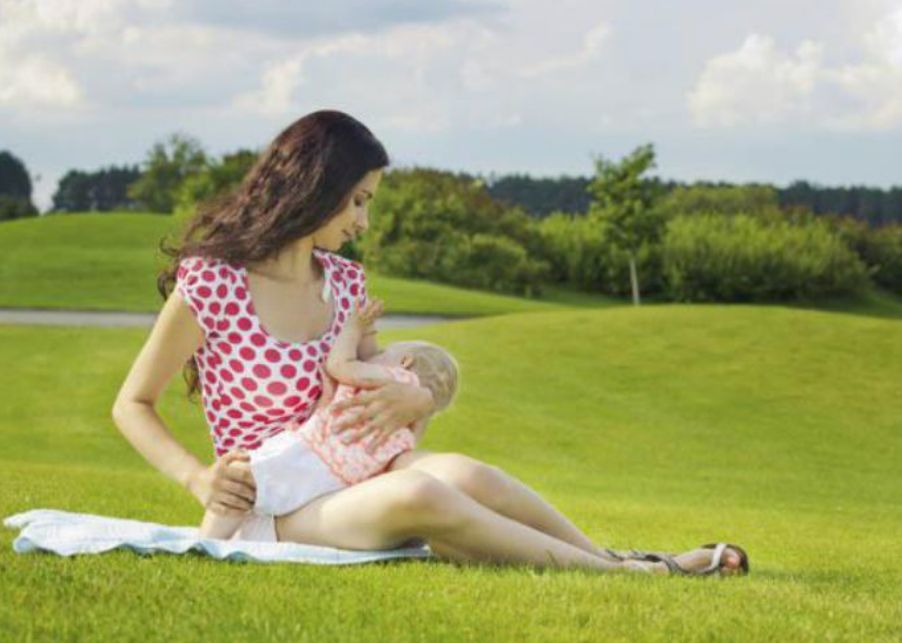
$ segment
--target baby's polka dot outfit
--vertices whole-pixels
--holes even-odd
[[[289,429],[302,439],[306,447],[315,452],[326,465],[334,476],[348,485],[356,484],[384,471],[396,456],[415,447],[415,436],[410,427],[403,427],[394,431],[371,451],[370,439],[382,436],[377,433],[343,442],[343,434],[335,430],[335,424],[354,411],[350,410],[334,415],[331,410],[332,404],[345,400],[352,396],[360,390],[345,384],[338,384],[328,406],[319,409],[298,427]],[[419,386],[419,379],[415,373],[402,367],[384,367],[384,377],[398,382]],[[358,420],[351,428],[361,429],[365,422]]]

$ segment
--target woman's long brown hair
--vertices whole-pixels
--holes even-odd
[[[230,263],[243,264],[268,258],[293,241],[310,235],[347,206],[353,188],[368,172],[388,166],[390,162],[385,148],[366,126],[346,113],[335,110],[319,110],[303,116],[284,129],[260,155],[237,188],[230,192],[200,203],[175,246],[169,246],[165,236],[159,244],[160,251],[172,259],[157,277],[157,288],[165,302],[174,286],[179,263],[183,258],[191,256],[220,259]],[[183,373],[187,384],[189,401],[200,389],[196,359],[192,356],[186,363]]]

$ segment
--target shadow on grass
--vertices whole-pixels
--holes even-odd
[[[891,319],[902,319],[902,297],[882,288],[874,287],[856,296],[835,297],[808,301],[799,301],[793,300],[764,302],[752,301],[730,302],[675,302],[662,293],[640,294],[640,305],[665,306],[670,304],[691,305],[730,305],[730,304],[788,308]],[[551,288],[541,300],[568,305],[579,308],[600,308],[633,306],[631,295],[619,297],[600,294],[582,292],[559,287]]]
[[[762,303],[761,306],[775,306],[841,314],[875,317],[887,319],[902,319],[902,299],[886,290],[875,288],[855,297],[839,297],[809,302],[798,302],[792,301],[777,303]]]

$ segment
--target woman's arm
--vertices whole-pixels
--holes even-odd
[[[416,444],[418,446],[424,437],[426,429],[430,419],[430,417],[426,417],[419,420],[415,422],[411,429],[414,435],[415,446]]]
[[[187,486],[191,474],[203,468],[202,463],[176,440],[155,410],[156,401],[168,381],[203,343],[203,332],[178,294],[174,290],[163,307],[149,337],[139,353],[118,393],[112,409],[112,416],[116,425],[136,450],[157,469],[183,486]]]
[[[156,402],[169,381],[182,367],[204,341],[203,330],[180,295],[174,290],[164,305],[146,342],[139,353],[118,393],[112,409],[112,417],[116,426],[137,451],[158,470],[190,491],[205,506],[211,507],[217,504],[234,508],[251,508],[256,490],[251,472],[225,466],[234,458],[247,458],[246,454],[235,453],[233,457],[224,456],[211,466],[206,466],[176,440],[155,410]],[[243,504],[248,499],[251,505]]]
[[[366,422],[359,430],[359,435],[375,430],[380,430],[385,433],[391,433],[420,420],[425,420],[434,413],[435,405],[431,391],[425,387],[395,381],[391,381],[367,390],[361,391],[350,397],[332,404],[331,411],[337,416],[348,408],[359,407],[355,412],[345,414],[337,419],[333,427],[336,433],[348,429],[361,422]]]

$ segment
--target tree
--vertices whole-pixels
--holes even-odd
[[[224,154],[219,160],[213,159],[208,159],[203,170],[187,176],[175,189],[175,211],[178,216],[191,216],[198,202],[208,199],[237,188],[258,158],[259,152],[248,149],[240,149],[232,153]]]
[[[140,178],[129,186],[128,196],[138,201],[146,208],[154,212],[171,213],[175,204],[179,185],[188,177],[201,172],[207,167],[207,156],[197,139],[175,132],[165,143],[157,142],[150,151],[145,162],[146,167]]]
[[[0,194],[16,198],[21,198],[30,201],[32,190],[31,180],[24,164],[18,157],[7,151],[0,151]]]
[[[53,196],[53,211],[64,212],[95,211],[109,211],[119,209],[134,209],[136,203],[126,195],[128,187],[142,175],[137,166],[110,167],[92,172],[69,170],[60,180]]]
[[[641,178],[642,173],[654,166],[654,147],[650,143],[639,147],[619,163],[605,160],[601,155],[595,159],[595,176],[586,189],[594,197],[589,209],[589,216],[606,225],[613,242],[625,251],[629,262],[631,287],[634,305],[639,305],[640,301],[636,257],[643,245],[656,243],[660,238],[663,219],[660,213],[652,207],[664,190],[660,183]]]
[[[37,215],[37,210],[31,201],[32,186],[30,177],[24,163],[17,157],[4,149],[0,154],[0,220],[8,220],[26,217],[32,217]]]
[[[535,257],[534,244],[538,242],[538,235],[525,211],[494,200],[481,180],[427,168],[410,168],[387,171],[381,184],[379,196],[373,206],[370,228],[360,241],[359,249],[366,264],[386,275],[420,278],[490,290],[531,295],[539,294],[548,271],[547,263]]]

